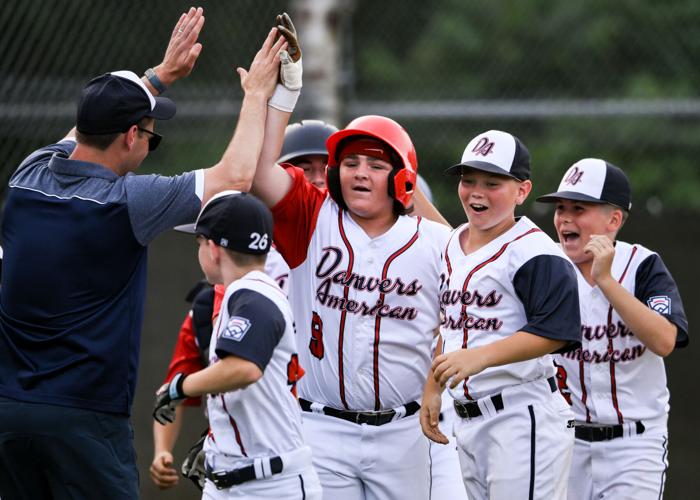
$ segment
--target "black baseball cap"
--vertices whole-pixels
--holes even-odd
[[[272,243],[273,231],[273,217],[268,207],[260,200],[251,194],[232,190],[220,192],[211,198],[202,209],[195,223],[178,226],[173,229],[182,232],[200,235],[213,241],[219,246],[242,253],[257,255],[267,254]]]
[[[452,175],[461,175],[464,169],[474,169],[511,177],[521,181],[530,179],[530,155],[528,150],[518,138],[509,133],[498,130],[489,130],[478,135],[469,142],[463,153],[461,162],[446,169],[444,173]]]
[[[586,158],[575,163],[568,169],[560,183],[557,192],[544,195],[537,198],[537,202],[553,203],[560,199],[565,199],[597,203],[609,203],[627,211],[631,210],[631,189],[629,181],[626,175],[620,168],[600,159]]]
[[[166,120],[172,118],[176,112],[176,106],[172,100],[162,97],[154,97],[136,74],[130,71],[117,71],[96,77],[86,84],[82,91],[77,110],[76,127],[80,133],[91,135],[122,133],[145,117],[149,117],[159,120]]]

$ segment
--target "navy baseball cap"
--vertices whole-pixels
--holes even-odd
[[[461,162],[446,169],[444,173],[454,175],[461,175],[464,169],[474,169],[511,177],[521,181],[528,180],[530,176],[530,155],[528,150],[518,138],[509,133],[498,130],[489,130],[478,135],[471,140],[463,152]]]
[[[219,246],[242,253],[257,255],[267,254],[272,243],[273,231],[273,217],[268,207],[260,200],[251,194],[232,190],[227,190],[219,193],[212,197],[205,205],[200,212],[195,223],[178,226],[173,229],[182,232],[200,235],[215,242]]]
[[[627,211],[631,210],[631,189],[629,181],[626,175],[620,168],[600,159],[586,158],[575,163],[568,169],[560,183],[557,192],[544,195],[537,198],[537,202],[553,203],[560,199],[564,199],[597,203],[608,203],[619,207]]]
[[[79,132],[88,135],[120,133],[124,132],[144,118],[149,117],[159,120],[166,120],[171,118],[175,115],[176,109],[175,103],[170,99],[162,97],[154,97],[136,74],[130,71],[117,71],[96,77],[86,84],[82,91],[77,110],[76,127]]]

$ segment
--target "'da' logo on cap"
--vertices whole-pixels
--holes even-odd
[[[574,186],[581,181],[584,174],[584,170],[579,170],[578,166],[575,166],[570,169],[569,173],[565,176],[564,180],[564,184],[570,185]]]
[[[491,153],[495,145],[493,141],[490,141],[488,137],[485,136],[480,139],[472,150],[472,152],[476,155],[486,156]]]

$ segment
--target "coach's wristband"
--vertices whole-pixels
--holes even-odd
[[[148,68],[145,72],[146,77],[154,88],[161,94],[165,92],[167,88],[162,82],[157,75],[153,69],[154,68]]]
[[[290,90],[283,85],[278,83],[272,96],[268,102],[268,105],[276,109],[286,112],[293,112],[295,106],[300,94],[300,90]]]

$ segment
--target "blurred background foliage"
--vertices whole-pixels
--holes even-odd
[[[695,97],[700,68],[693,59],[700,45],[700,3],[693,0],[665,2],[586,0],[578,2],[483,0],[444,0],[429,2],[398,0],[340,0],[337,42],[342,46],[339,126],[360,114],[377,113],[394,117],[409,130],[417,146],[421,172],[435,188],[438,206],[452,219],[461,217],[459,207],[454,208],[454,184],[441,176],[442,169],[458,161],[469,138],[489,128],[504,128],[519,136],[531,150],[536,195],[555,188],[565,168],[582,157],[602,157],[628,171],[634,187],[634,207],[657,216],[667,209],[700,209],[700,172],[695,162],[700,153],[700,101]],[[159,62],[174,20],[187,3],[173,0],[133,1],[58,0],[51,2],[6,0],[0,13],[0,117],[0,152],[4,156],[3,179],[33,148],[57,138],[71,127],[78,91],[90,77],[109,70],[131,68],[138,72]],[[231,135],[241,95],[234,67],[249,64],[276,11],[294,9],[294,2],[239,0],[235,2],[202,2],[208,18],[201,38],[205,48],[193,74],[167,93],[179,103],[179,119],[159,126],[166,135],[166,147],[148,159],[143,171],[171,173],[215,163]],[[303,95],[293,119],[312,118]]]
[[[601,157],[625,169],[633,184],[633,215],[624,232],[660,251],[678,280],[690,317],[694,314],[699,267],[689,264],[688,249],[700,239],[694,219],[700,209],[700,100],[696,97],[700,74],[695,58],[700,52],[700,3],[696,0],[657,2],[638,0],[556,2],[549,0],[234,0],[203,0],[207,20],[201,38],[204,49],[192,75],[166,92],[178,105],[177,119],[157,125],[165,139],[160,149],[148,158],[140,171],[172,174],[217,163],[234,129],[241,97],[236,66],[248,66],[278,12],[336,3],[336,12],[325,19],[339,46],[341,58],[322,62],[337,68],[339,112],[333,118],[340,127],[360,114],[385,114],[405,125],[417,147],[421,174],[429,181],[439,208],[454,225],[465,219],[456,195],[456,180],[443,177],[442,170],[458,161],[470,137],[493,127],[510,131],[523,140],[532,154],[534,190],[523,210],[549,230],[549,211],[532,202],[536,195],[555,190],[563,173],[574,162],[585,157]],[[159,63],[176,19],[190,4],[180,0],[3,0],[0,18],[0,198],[17,164],[36,148],[59,139],[73,126],[77,98],[83,85],[94,76],[121,68],[140,72]],[[177,498],[180,493],[157,494],[146,475],[150,457],[150,405],[169,358],[172,343],[187,305],[181,299],[198,274],[192,241],[167,234],[153,246],[140,384],[134,414],[143,496],[149,498]],[[673,403],[670,491],[696,491],[697,438],[694,429],[696,406],[692,352],[672,356]],[[307,71],[304,90],[292,120],[319,117],[311,96],[314,75]],[[183,490],[193,496],[190,485]]]

